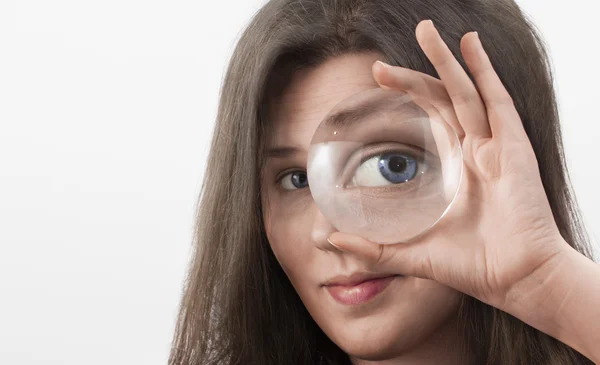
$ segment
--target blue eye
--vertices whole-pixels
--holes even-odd
[[[298,171],[289,173],[282,178],[281,183],[282,187],[286,190],[293,190],[300,189],[304,188],[308,186],[308,180],[306,172]]]
[[[405,183],[413,179],[420,173],[424,173],[427,168],[427,163],[419,161],[410,154],[401,152],[390,152],[384,154],[376,155],[363,162],[356,170],[353,177],[350,185],[354,186],[371,187],[379,187],[389,185]]]
[[[379,171],[384,178],[394,184],[396,184],[410,181],[415,177],[417,170],[417,161],[410,156],[398,153],[391,153],[380,156],[378,163]]]

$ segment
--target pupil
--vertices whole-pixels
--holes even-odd
[[[389,169],[394,173],[399,173],[404,172],[407,166],[407,162],[405,158],[398,156],[392,156],[389,160]]]

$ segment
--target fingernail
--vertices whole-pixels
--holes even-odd
[[[382,66],[386,68],[390,65],[388,64],[383,62],[378,60],[379,61],[375,61],[378,63]]]
[[[345,250],[340,247],[333,242],[330,238],[327,238],[327,241],[334,247],[339,250],[343,252],[345,252]]]
[[[477,50],[478,54],[480,55],[482,54],[483,46],[483,45],[477,31],[472,32],[475,34],[478,45]],[[483,52],[485,52],[484,50]]]
[[[432,20],[431,19],[427,19],[423,21],[425,22],[423,23],[427,23],[434,27],[435,29],[435,26]]]

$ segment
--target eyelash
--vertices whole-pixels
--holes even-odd
[[[283,188],[282,183],[283,185],[283,179],[288,177],[290,175],[296,173],[302,173],[306,174],[307,173],[305,169],[299,168],[295,168],[291,169],[288,169],[278,174],[276,178],[276,185],[281,189],[286,192],[292,192],[302,190],[305,188],[287,189]]]

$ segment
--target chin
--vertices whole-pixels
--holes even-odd
[[[396,358],[417,350],[427,352],[431,346],[436,347],[441,343],[437,337],[446,333],[453,333],[455,328],[452,319],[456,317],[455,306],[449,303],[423,312],[409,302],[408,307],[402,308],[401,304],[390,309],[389,307],[379,313],[373,313],[358,317],[350,318],[343,316],[327,316],[321,327],[330,339],[347,354],[354,358],[370,361],[381,361]],[[454,334],[449,337],[456,338]]]
[[[380,361],[397,357],[414,346],[414,337],[415,331],[403,327],[401,323],[393,323],[388,318],[385,322],[375,321],[367,317],[355,322],[351,321],[343,326],[334,329],[329,336],[342,350],[352,357],[364,360],[373,361]]]
[[[361,337],[360,339],[352,340],[342,340],[338,345],[343,351],[353,358],[369,361],[381,361],[391,359],[399,356],[402,352],[402,343],[395,341],[391,341],[388,339],[370,339],[366,337]]]

